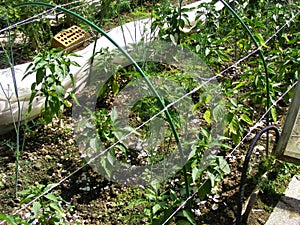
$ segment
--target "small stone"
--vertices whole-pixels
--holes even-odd
[[[194,212],[195,216],[200,216],[201,215],[201,211],[199,209],[195,209]]]
[[[218,208],[218,204],[213,204],[212,206],[212,210],[217,210]]]
[[[29,212],[24,215],[25,219],[29,219],[31,215]]]
[[[43,165],[39,160],[37,163],[36,161],[35,168],[38,169],[42,168],[42,164]]]

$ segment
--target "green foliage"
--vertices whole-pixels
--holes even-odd
[[[27,60],[34,55],[35,50],[49,49],[51,42],[53,36],[49,19],[42,18],[38,18],[38,20],[32,21],[33,22],[28,24],[26,23],[22,24],[22,22],[20,26],[15,26],[10,29],[12,40],[12,47],[15,52],[15,60],[18,64]],[[0,27],[3,28],[7,27],[7,23],[10,25],[14,25],[21,21],[27,20],[33,16],[37,15],[42,12],[41,8],[37,7],[25,7],[21,9],[12,7],[15,5],[24,2],[19,0],[11,1],[4,1],[6,0],[0,2],[0,9],[1,15],[3,15],[0,19]],[[3,43],[6,46],[8,46],[5,40]]]
[[[30,74],[35,73],[36,77],[35,82],[31,86],[31,92],[29,112],[30,113],[32,108],[32,104],[36,96],[40,94],[45,97],[45,106],[43,112],[43,117],[46,123],[51,122],[54,116],[58,116],[63,110],[65,105],[69,106],[70,103],[65,100],[66,94],[67,94],[62,82],[68,75],[72,83],[72,86],[74,86],[74,80],[73,76],[70,72],[70,65],[79,66],[78,64],[72,61],[67,56],[69,55],[64,51],[53,49],[49,50],[51,51],[40,52],[36,55],[33,62],[27,68],[23,79],[30,75]]]
[[[166,221],[171,215],[176,207],[181,204],[183,200],[182,196],[177,192],[171,188],[165,189],[163,184],[156,180],[152,180],[150,185],[144,189],[144,193],[143,198],[136,204],[142,204],[145,206],[144,210],[144,214],[146,219],[144,220],[145,224],[159,225]],[[185,224],[196,224],[194,216],[187,210],[181,210],[177,215],[180,219],[182,225],[185,221]]]
[[[117,71],[122,67],[118,64],[119,63],[114,62],[114,59],[120,56],[117,55],[118,51],[116,50],[111,51],[110,52],[108,48],[102,48],[98,53],[97,51],[93,57],[95,62],[91,72],[90,75],[90,83],[92,84],[95,82],[99,82],[99,78],[98,74],[103,74],[104,78],[108,80],[102,81],[106,83],[104,84],[98,84],[102,86],[100,87],[98,92],[97,95],[98,98],[102,99],[107,96],[112,90],[113,94],[113,95],[117,95],[119,93],[121,82],[121,78],[120,80],[121,73]]]
[[[154,20],[151,25],[151,29],[154,31],[158,29],[159,29],[158,33],[159,37],[163,38],[164,40],[171,41],[175,44],[179,44],[181,39],[184,37],[183,29],[186,25],[190,25],[189,23],[188,16],[185,12],[189,11],[186,9],[181,8],[181,3],[180,5],[179,3],[177,7],[174,7],[171,3],[167,1],[164,5],[159,5],[155,8],[154,19]]]
[[[224,156],[227,150],[240,142],[245,133],[265,111],[267,102],[266,93],[266,75],[261,58],[254,54],[218,77],[222,93],[204,93],[201,89],[193,95],[194,110],[203,117],[204,126],[200,128],[196,143],[187,143],[192,147],[186,167],[188,174],[188,181],[193,184],[192,191],[198,191],[196,198],[203,200],[218,188],[218,184],[222,179],[224,174],[230,174],[230,168]],[[168,1],[153,1],[153,17],[152,31],[159,29],[159,38],[187,48],[196,53],[215,73],[219,73],[242,57],[247,55],[254,50],[252,41],[245,33],[241,26],[226,8],[220,11],[214,9],[214,2],[202,4],[198,7],[195,24],[188,21],[187,10],[181,7],[181,0],[176,7]],[[299,17],[288,23],[287,27],[278,33],[277,37],[268,42],[268,38],[282,25],[293,16],[300,2],[288,4],[284,1],[265,2],[260,0],[233,1],[230,4],[250,28],[265,54],[268,65],[270,102],[274,103],[299,77]],[[131,125],[123,127],[120,124],[118,112],[114,109],[96,107],[96,112],[86,111],[89,117],[79,123],[78,130],[84,126],[88,128],[81,138],[87,142],[87,153],[99,154],[103,143],[106,149],[130,132],[142,138],[149,138],[149,124],[137,132],[133,128],[159,112],[161,108],[156,98],[146,97],[137,102],[132,109]],[[74,86],[74,80],[69,67],[74,63],[69,60],[66,53],[55,50],[50,50],[37,53],[24,78],[35,72],[37,77],[31,88],[32,94],[29,103],[33,104],[34,98],[41,94],[45,97],[44,120],[49,123],[54,116],[59,116],[68,102],[64,99],[67,93],[62,86],[62,80],[69,76]],[[160,183],[156,180],[151,180],[150,186],[143,189],[143,196],[139,193],[131,197],[133,207],[138,205],[142,207],[143,215],[130,215],[147,224],[160,224],[166,220],[178,206],[182,204],[187,197],[184,191],[183,175],[179,172],[175,177],[179,177],[177,184],[171,184],[176,178]],[[97,94],[99,101],[104,101],[108,96],[114,98],[126,84],[130,85],[139,76],[133,68],[122,68],[114,61],[116,53],[103,49],[94,56],[100,58],[91,72],[95,74],[108,74],[110,78],[104,81]],[[0,214],[0,218],[12,224],[29,224],[36,220],[43,224],[63,223],[66,217],[65,208],[66,204],[61,198],[49,193],[34,203],[29,219],[24,220],[16,216]],[[90,16],[97,25],[110,24],[112,20],[121,20],[121,14],[131,12],[146,1],[137,1],[103,0],[98,8],[82,3],[85,7],[79,7],[78,12]],[[161,70],[161,65],[154,63],[143,66],[149,77],[164,77],[180,84],[186,92],[196,87],[189,74],[185,73],[174,67],[169,70]],[[31,49],[48,46],[53,34],[48,21],[42,20],[30,25],[17,29],[25,34],[27,43],[33,40],[35,44]],[[113,171],[117,168],[116,159],[126,161],[130,150],[121,142],[108,150],[100,162],[108,177],[113,176]],[[41,11],[19,11],[12,8],[9,1],[1,1],[0,9],[1,15],[1,28],[6,26],[6,19],[13,23]],[[281,178],[275,182],[269,180],[263,190],[272,190],[277,183],[288,179],[284,174],[295,173],[295,169],[288,164],[281,165],[280,169],[267,162],[261,166],[265,169],[273,169]],[[179,211],[172,221],[178,224],[197,224],[197,220],[187,207]],[[161,145],[158,152],[149,159],[150,164],[162,159],[165,152],[175,146],[171,133],[168,133],[171,145]],[[28,202],[48,188],[42,185],[21,192],[24,196],[22,203]],[[178,129],[183,125],[175,110],[169,109]],[[214,95],[224,95],[224,99],[217,104],[212,101]],[[271,112],[272,120],[276,122],[278,115],[278,108],[273,108]],[[288,106],[292,92],[281,101],[282,106]],[[224,133],[215,134],[219,127],[214,127],[215,122],[223,125]],[[166,84],[163,88],[166,92],[175,93],[179,90],[171,90]],[[99,80],[99,76],[92,76],[91,83]],[[53,1],[59,5],[67,1]],[[13,38],[17,39],[17,34],[13,33]],[[164,119],[162,114],[159,119]]]
[[[79,142],[83,141],[87,144],[85,148],[85,153],[88,155],[95,155],[100,154],[101,158],[100,162],[104,172],[108,177],[112,176],[114,171],[117,170],[116,158],[118,154],[118,159],[126,163],[128,159],[127,157],[128,151],[127,147],[122,143],[122,138],[126,135],[131,132],[134,134],[138,135],[140,134],[136,131],[129,125],[124,127],[119,126],[118,115],[117,111],[113,108],[110,112],[106,109],[102,109],[95,112],[88,111],[89,118],[83,119],[78,125],[76,129],[79,130],[85,128],[84,132],[80,132],[80,136],[78,139]],[[109,147],[119,140],[121,143],[115,144],[113,148],[109,148]],[[102,152],[104,150],[103,147],[110,149],[108,151]]]
[[[201,127],[201,132],[199,133],[198,142],[190,155],[190,159],[186,167],[191,171],[191,178],[193,183],[197,183],[200,188],[199,193],[199,197],[202,199],[211,192],[211,188],[215,187],[221,179],[224,174],[231,173],[227,162],[223,156],[217,156],[221,148],[228,149],[231,147],[221,142],[227,139],[221,136],[219,137],[212,137],[210,131]],[[209,178],[210,182],[205,179]]]
[[[7,222],[8,224],[15,225],[23,224],[24,225],[29,225],[29,223],[28,223],[24,220],[21,219],[21,217],[20,219],[18,215],[12,215],[2,214],[1,212],[0,217],[0,219]]]
[[[152,179],[150,187],[146,188],[145,191],[145,197],[153,204],[149,204],[149,205],[144,211],[145,214],[149,220],[149,224],[152,224],[155,219],[158,219],[160,214],[168,209],[167,200],[169,196],[167,191],[162,191],[164,192],[160,193],[161,184],[157,181]]]
[[[60,197],[55,195],[52,193],[48,193],[43,196],[35,201],[32,205],[31,212],[25,215],[26,218],[21,218],[17,215],[12,215],[14,216],[4,214],[0,214],[0,218],[13,225],[18,224],[22,224],[26,225],[35,223],[51,225],[58,224],[65,225],[69,224],[66,213],[67,210],[69,214],[73,209],[71,205]],[[24,196],[20,203],[25,204],[38,197],[56,184],[50,184],[46,186],[42,184],[38,184],[35,186],[29,186],[28,189],[19,192],[20,196]],[[80,224],[78,219],[74,224]]]
[[[18,19],[20,19],[20,15],[19,15],[17,10],[10,5],[5,5],[2,1],[0,4],[0,15],[2,15],[0,19],[0,28],[2,29],[7,26],[7,21],[12,21]]]

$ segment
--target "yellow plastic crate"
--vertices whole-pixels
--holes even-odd
[[[52,47],[54,48],[58,48],[60,47],[64,49],[67,49],[68,52],[70,52],[78,47],[82,44],[82,41],[86,39],[87,35],[87,33],[76,25],[73,26],[55,35],[52,40]]]

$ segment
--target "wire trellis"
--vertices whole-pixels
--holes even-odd
[[[57,6],[54,8],[49,9],[45,10],[42,12],[25,19],[21,21],[6,27],[0,30],[0,34],[4,32],[15,28],[19,26],[21,26],[32,23],[38,21],[44,16],[44,17],[47,15],[51,15],[51,13],[55,11],[58,7],[65,7],[74,4],[81,3],[83,2],[79,0],[77,1],[76,1],[59,5],[55,5]],[[56,15],[57,15],[57,13],[53,14]],[[72,7],[71,10],[73,9]],[[75,10],[75,7],[74,8]]]
[[[137,127],[135,127],[133,131],[124,136],[121,140],[119,140],[92,158],[86,163],[59,181],[49,189],[38,196],[31,201],[25,204],[19,209],[14,212],[13,215],[17,214],[31,205],[39,199],[47,194],[67,180],[99,157],[103,155],[126,138],[152,121],[171,107],[185,98],[191,95],[201,89],[204,85],[217,78],[223,75],[224,73],[240,64],[254,54],[261,50],[265,46],[260,46],[252,51],[252,52],[236,61],[235,63],[223,70],[218,74],[205,81],[205,82],[171,103],[167,105],[159,112],[143,123]],[[235,151],[243,144],[247,137],[249,137],[256,128],[260,126],[265,118],[273,107],[274,107],[297,85],[298,81],[296,81],[270,106],[268,108],[255,124],[255,125],[251,127],[249,131],[242,139],[226,157],[228,158],[232,157]],[[40,19],[34,19],[36,18],[49,13],[56,9],[50,9],[32,17],[10,26],[0,30],[0,33],[14,28],[18,26],[31,23]],[[201,186],[196,189],[192,195],[188,196],[184,202],[164,221],[163,225],[168,223],[188,202],[192,199],[208,180],[205,180]],[[282,30],[288,25],[299,15],[299,11],[283,25],[272,35],[268,38],[267,38],[265,43],[267,43],[275,37]],[[71,4],[75,4],[77,2],[71,2],[60,6],[66,6]],[[3,220],[0,224],[4,224]]]

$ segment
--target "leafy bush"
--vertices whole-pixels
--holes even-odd
[[[4,220],[9,223],[13,225],[20,224],[26,225],[33,224],[43,224],[47,225],[58,224],[65,225],[69,224],[69,220],[66,213],[70,213],[73,210],[71,205],[60,197],[58,197],[51,193],[48,193],[34,202],[32,205],[31,211],[25,214],[25,218],[21,218],[17,215],[12,215],[14,216],[8,215],[0,214],[0,219]],[[19,192],[20,195],[24,196],[20,203],[25,204],[44,193],[51,188],[55,184],[50,184],[46,187],[41,184],[37,184],[37,186],[31,186],[24,190]],[[80,224],[80,222],[77,218],[74,224]]]
[[[176,7],[168,2],[154,1],[153,13],[152,31],[159,29],[158,38],[189,49],[198,55],[217,74],[224,99],[218,106],[211,101],[213,94],[203,93],[202,89],[193,94],[194,111],[203,117],[205,127],[201,127],[194,143],[188,143],[191,147],[189,159],[183,170],[170,179],[160,183],[156,179],[151,180],[149,187],[142,188],[144,194],[132,203],[142,205],[144,215],[135,215],[139,218],[143,217],[145,224],[160,224],[166,220],[176,208],[184,204],[189,194],[198,192],[197,198],[203,200],[213,191],[218,192],[218,184],[225,174],[230,174],[230,168],[224,156],[232,146],[239,144],[245,133],[265,111],[268,100],[272,103],[299,78],[299,17],[295,18],[271,40],[267,41],[287,20],[293,17],[300,2],[288,4],[284,1],[265,2],[260,0],[232,1],[230,5],[239,15],[252,32],[255,40],[264,51],[269,80],[267,80],[263,61],[256,53],[246,57],[242,63],[225,71],[223,71],[236,61],[255,50],[253,40],[247,35],[240,24],[227,8],[220,11],[214,8],[214,3],[203,3],[197,8],[196,22],[192,24],[188,21],[187,10],[181,7],[182,0]],[[87,144],[86,150],[96,154],[100,153],[99,141],[107,148],[121,139],[125,134],[132,132],[141,137],[150,137],[148,124],[138,132],[132,129],[162,110],[156,98],[143,98],[132,107],[133,117],[130,126],[120,128],[118,112],[108,104],[96,105],[96,112],[87,111],[88,118],[80,122],[78,129],[84,126],[95,128],[82,134]],[[44,120],[49,123],[54,116],[59,116],[68,103],[64,98],[66,94],[61,81],[68,76],[73,80],[68,67],[73,64],[67,57],[66,53],[51,50],[37,53],[33,63],[29,67],[25,77],[34,72],[36,73],[36,80],[31,88],[32,92],[30,103],[40,92],[45,98]],[[104,71],[113,74],[97,93],[98,100],[103,102],[107,98],[114,99],[123,87],[138,77],[136,70],[131,67],[125,69],[108,63],[115,55],[103,48],[99,53],[104,59],[94,71],[100,74]],[[94,8],[80,9],[82,13],[88,11],[98,25],[119,17],[121,12],[130,12],[136,6],[145,1],[119,1],[105,0],[101,6],[99,13]],[[143,66],[149,77],[168,77],[181,85],[186,92],[196,87],[188,73],[183,73],[177,68],[153,63]],[[108,177],[112,177],[117,157],[125,162],[134,151],[120,142],[106,152],[106,158],[100,162]],[[44,222],[41,211],[49,216],[56,210],[61,218],[51,217],[57,221],[64,217],[63,210],[56,205],[62,200],[48,193],[42,201],[33,204],[33,217]],[[180,224],[197,224],[197,218],[191,214],[190,204],[172,219]],[[171,144],[159,146],[159,152],[146,162],[150,164],[162,160],[162,155],[176,146],[170,131],[168,139]],[[5,12],[3,6],[0,9],[11,23],[27,16],[26,12],[16,11],[11,7]],[[41,32],[49,31],[49,24],[40,24],[40,26],[23,28],[27,37],[34,36]],[[213,122],[224,118],[224,133],[214,136]],[[169,109],[178,129],[182,125],[176,110]],[[17,217],[1,215],[2,219],[12,223],[22,223]],[[45,44],[52,34],[44,39],[36,37],[37,46]],[[272,121],[276,122],[278,113],[275,107],[271,110]],[[280,104],[286,107],[290,100],[290,92]],[[270,100],[266,96],[268,89]],[[166,92],[171,87],[165,86]],[[44,186],[36,188],[41,191]],[[165,66],[166,71],[159,69]],[[1,26],[7,26],[4,21]],[[267,81],[271,85],[267,88]],[[58,0],[58,4],[64,3]],[[174,180],[179,181],[175,185]]]
[[[28,112],[30,114],[32,107],[32,103],[35,97],[40,94],[45,97],[45,106],[43,112],[44,119],[46,123],[51,122],[54,116],[58,116],[63,110],[65,105],[70,107],[70,103],[65,99],[67,93],[62,83],[68,75],[71,81],[73,87],[74,85],[74,78],[70,71],[70,65],[79,66],[78,64],[72,61],[67,57],[68,55],[65,51],[54,49],[49,50],[51,51],[46,51],[38,53],[34,59],[33,63],[29,64],[24,76],[23,79],[33,73],[37,74],[36,75],[36,81],[31,85],[31,89],[30,106]]]

